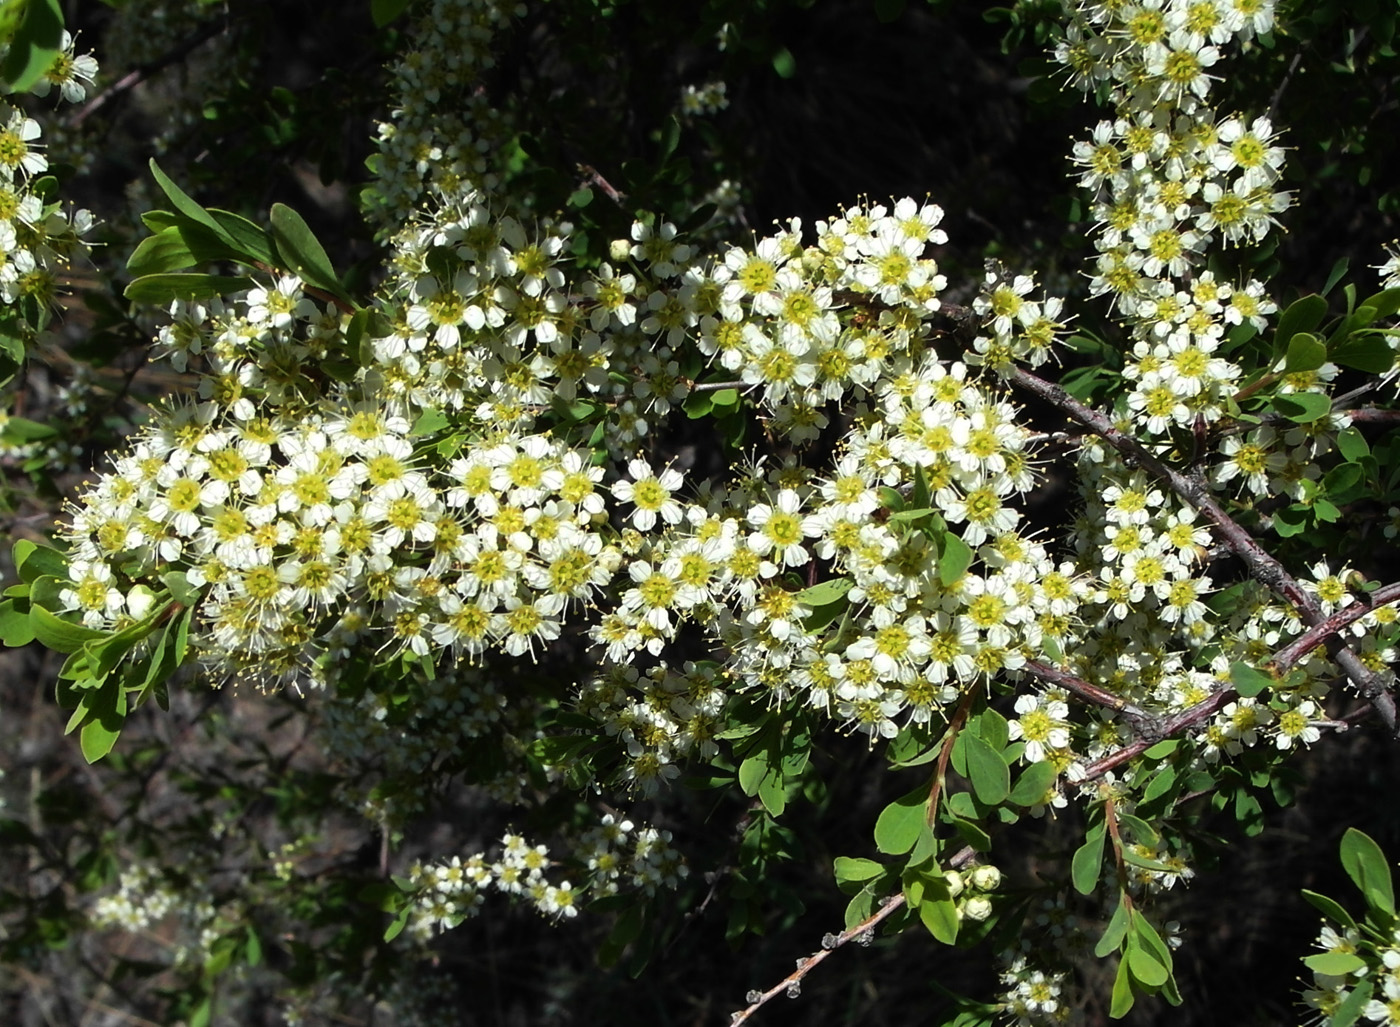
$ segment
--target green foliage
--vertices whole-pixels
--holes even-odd
[[[22,10],[17,24],[11,27],[0,21],[0,34],[8,43],[8,49],[0,66],[0,76],[7,82],[9,92],[25,92],[35,85],[58,57],[61,45],[64,22],[62,8],[57,0],[6,0],[1,18],[6,22],[15,17],[14,12]]]

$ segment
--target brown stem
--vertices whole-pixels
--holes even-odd
[[[1400,421],[1400,410],[1376,407],[1362,407],[1347,413],[1353,423],[1385,423]]]
[[[587,183],[597,186],[615,204],[622,206],[627,195],[613,186],[591,165],[580,163],[576,167]]]
[[[1035,660],[1027,660],[1021,669],[1035,677],[1058,686],[1090,703],[1118,711],[1142,726],[1154,720],[1150,714],[1119,696],[1074,675]]]
[[[966,720],[974,692],[971,688],[964,694],[944,736],[927,805],[926,822],[932,827],[936,819],[938,799],[945,780],[946,770],[954,744]]]
[[[1111,795],[1105,797],[1104,810],[1105,824],[1107,828],[1113,848],[1119,885],[1123,900],[1131,905],[1128,894],[1126,865],[1123,854],[1123,844],[1116,816],[1114,801]]]
[[[1233,398],[1236,403],[1241,403],[1262,389],[1277,382],[1285,376],[1281,373],[1270,373],[1264,375],[1256,381],[1238,391]]]

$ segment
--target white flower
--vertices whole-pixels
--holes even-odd
[[[644,459],[635,458],[628,463],[628,471],[632,480],[621,480],[612,485],[612,494],[619,500],[633,503],[632,525],[639,531],[650,531],[659,519],[672,526],[681,522],[684,508],[672,496],[683,484],[683,478],[678,471],[668,467],[657,476]]]
[[[1022,758],[1029,763],[1039,762],[1047,758],[1049,749],[1067,749],[1071,740],[1067,721],[1068,705],[1061,699],[1027,693],[1018,697],[1014,706],[1019,718],[1009,721],[1009,738],[1013,741],[1024,739],[1025,747]]]

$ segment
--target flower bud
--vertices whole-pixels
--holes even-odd
[[[630,257],[631,251],[631,241],[624,239],[618,239],[611,241],[609,247],[609,256],[611,260],[619,262],[625,261]]]
[[[944,873],[944,879],[949,889],[950,896],[955,898],[964,890],[964,883],[962,877],[957,871],[950,870]]]
[[[978,922],[986,920],[991,914],[993,910],[991,900],[983,896],[976,896],[968,899],[960,908],[963,915],[967,920]]]
[[[971,873],[969,879],[969,884],[975,889],[986,892],[995,890],[1000,885],[1002,877],[1000,870],[996,866],[986,865],[975,868]]]
[[[143,585],[135,585],[126,596],[126,606],[132,617],[138,620],[142,620],[148,615],[154,603],[154,593],[147,587]]]

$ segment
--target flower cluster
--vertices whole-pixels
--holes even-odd
[[[99,928],[118,928],[132,933],[144,931],[173,916],[180,929],[174,956],[174,963],[200,965],[220,932],[220,913],[211,890],[201,881],[173,881],[162,876],[147,866],[138,864],[121,871],[117,892],[103,896],[96,901],[90,914],[92,923]]]
[[[451,196],[472,188],[493,189],[503,168],[494,162],[505,152],[512,122],[508,112],[493,105],[480,87],[480,75],[495,64],[491,44],[494,35],[514,17],[523,16],[525,6],[513,0],[433,0],[428,11],[416,21],[416,36],[391,69],[391,117],[378,126],[378,153],[371,161],[376,180],[361,198],[366,212],[384,231],[394,230],[414,213],[425,196],[435,191]]]
[[[1208,103],[1213,68],[1230,41],[1247,42],[1273,26],[1271,1],[1170,0],[1142,5],[1086,3],[1073,6],[1066,37],[1055,53],[1083,90],[1105,87],[1116,112],[1073,148],[1081,185],[1093,193],[1097,258],[1091,290],[1111,295],[1132,326],[1133,343],[1125,374],[1135,385],[1128,401],[1136,424],[1155,436],[1198,420],[1218,420],[1238,385],[1241,369],[1223,356],[1222,343],[1229,327],[1246,323],[1259,330],[1274,306],[1256,280],[1237,285],[1220,280],[1203,265],[1212,246],[1259,243],[1291,200],[1276,187],[1285,156],[1268,117],[1220,116]]]
[[[6,306],[15,306],[25,299],[43,308],[54,304],[61,271],[87,252],[83,237],[94,225],[93,217],[87,210],[65,210],[60,204],[46,201],[47,190],[37,187],[49,164],[39,141],[42,133],[38,122],[18,109],[0,101],[0,298]]]
[[[408,872],[408,890],[413,897],[406,911],[408,933],[425,940],[436,930],[450,929],[476,913],[484,901],[484,893],[493,890],[526,900],[547,918],[566,919],[576,916],[582,903],[593,893],[612,896],[625,889],[651,894],[660,886],[675,887],[687,872],[679,854],[669,844],[671,834],[647,827],[637,829],[632,821],[608,815],[582,837],[575,862],[589,875],[589,882],[577,890],[567,878],[551,882],[548,872],[557,867],[544,844],[531,845],[520,835],[509,833],[502,838],[499,858],[489,861],[484,853],[428,864],[416,863]]]
[[[701,116],[718,112],[728,108],[729,102],[726,93],[726,84],[722,81],[712,81],[699,86],[688,85],[681,91],[680,108],[683,115],[690,117]]]

